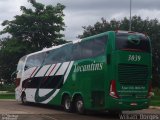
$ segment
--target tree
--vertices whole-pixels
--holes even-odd
[[[61,38],[65,35],[59,33],[64,30],[65,26],[65,24],[63,21],[64,14],[63,13],[65,6],[59,3],[55,6],[49,5],[46,6],[33,0],[27,0],[31,3],[32,7],[33,8],[26,8],[25,6],[21,6],[22,15],[16,15],[14,19],[15,20],[8,21],[10,20],[6,20],[1,24],[6,27],[0,32],[1,34],[8,33],[12,36],[0,40],[0,79],[5,79],[5,80],[10,82],[11,76],[11,75],[16,69],[17,64],[19,59],[23,56],[30,53],[35,51],[42,50],[43,48],[61,44],[65,43],[66,41]]]
[[[29,44],[21,41],[18,41],[14,39],[8,38],[6,38],[2,41],[1,42],[0,59],[0,77],[4,79],[8,82],[12,82],[10,81],[11,79],[10,80],[11,76],[11,75],[16,69],[16,68],[19,58],[23,56],[24,54],[28,54],[30,51],[31,50],[27,48],[29,48]]]
[[[147,18],[143,20],[140,16],[133,16],[131,20],[132,22],[132,31],[134,31],[147,34],[150,38],[152,43],[153,63],[153,86],[157,86],[160,87],[160,22],[156,19],[152,19],[150,20]],[[125,16],[122,20],[117,20],[113,19],[110,21],[108,21],[103,18],[102,17],[101,22],[96,22],[93,26],[89,25],[90,26],[84,26],[82,27],[84,30],[83,34],[78,36],[80,38],[82,38],[97,34],[103,32],[114,30],[129,30],[129,18],[128,20]]]
[[[64,14],[63,13],[65,6],[59,3],[55,6],[50,5],[46,6],[40,3],[38,3],[34,0],[29,0],[29,1],[32,5],[33,9],[29,8],[29,9],[24,6],[21,6],[22,15],[16,15],[14,20],[8,21],[9,20],[5,20],[2,24],[4,26],[6,26],[2,32],[0,34],[7,33],[11,34],[14,39],[21,41],[27,41],[35,51],[38,50],[40,50],[45,47],[49,47],[54,45],[58,45],[66,42],[61,38],[65,35],[59,33],[64,30],[65,25],[63,21]]]
[[[129,18],[128,20],[125,16],[122,20],[117,20],[113,19],[110,21],[108,21],[103,18],[101,18],[101,22],[96,22],[93,26],[89,25],[90,26],[84,26],[82,27],[84,30],[83,34],[78,36],[78,38],[82,38],[97,34],[102,32],[119,30],[129,30]],[[141,33],[145,33],[150,36],[151,39],[154,39],[152,40],[153,44],[154,44],[158,42],[160,46],[160,39],[156,39],[160,37],[160,24],[158,20],[157,19],[149,20],[148,18],[144,20],[142,20],[140,16],[133,16],[132,19],[132,31],[141,32]]]
[[[95,26],[88,25],[90,26],[84,26],[82,27],[84,30],[83,34],[78,36],[78,38],[82,38],[90,36],[103,32],[114,30],[116,30],[118,26],[119,22],[120,21],[117,21],[114,19],[109,22],[107,21],[103,18],[101,18],[101,22],[97,22],[93,25]]]

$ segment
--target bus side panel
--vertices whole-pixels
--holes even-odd
[[[101,56],[94,59],[87,59],[79,61],[76,61],[72,67],[72,68],[69,75],[60,91],[54,99],[49,102],[49,104],[53,104],[60,105],[61,103],[62,94],[65,93],[69,94],[72,97],[74,97],[74,95],[78,94],[82,96],[85,106],[85,108],[90,109],[104,108],[105,96],[105,78],[104,80],[105,74],[105,63],[106,59],[105,56]],[[97,98],[101,97],[100,98],[100,99]]]

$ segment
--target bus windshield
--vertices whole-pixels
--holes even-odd
[[[25,56],[21,58],[18,63],[17,67],[17,71],[22,71],[23,69],[24,63],[26,56]]]
[[[129,51],[142,52],[150,52],[150,43],[148,37],[142,34],[128,33],[116,33],[116,49],[119,50]]]

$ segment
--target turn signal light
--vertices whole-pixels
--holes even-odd
[[[20,78],[16,78],[15,80],[15,84],[17,88],[20,84]]]

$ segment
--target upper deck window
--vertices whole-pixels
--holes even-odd
[[[40,53],[33,55],[32,55],[28,57],[26,62],[25,69],[29,69],[28,68],[41,66],[45,58],[45,52],[41,53]]]

